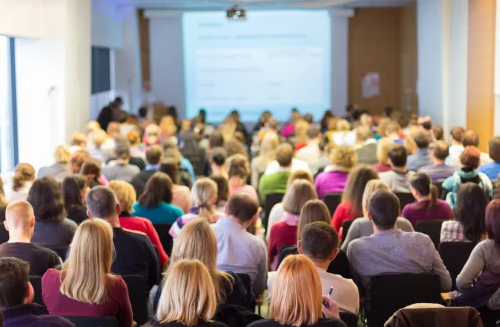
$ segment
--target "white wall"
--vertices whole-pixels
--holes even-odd
[[[12,36],[35,37],[42,37],[44,30],[44,19],[42,14],[44,1],[23,0],[0,0],[0,34]]]

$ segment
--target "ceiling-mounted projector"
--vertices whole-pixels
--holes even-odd
[[[226,10],[226,14],[228,19],[237,20],[245,19],[246,17],[246,10],[243,8],[239,7],[236,5]]]

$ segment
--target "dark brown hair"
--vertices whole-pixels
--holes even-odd
[[[434,126],[432,129],[432,131],[436,140],[444,140],[444,131],[442,126]]]
[[[23,304],[28,290],[29,278],[29,264],[26,262],[17,258],[9,257],[0,258],[0,308],[7,308],[16,307]]]
[[[155,165],[159,164],[163,153],[163,148],[159,145],[150,145],[146,151],[145,157],[148,164]]]
[[[294,151],[291,145],[287,143],[282,143],[284,144],[279,145],[277,149],[276,150],[276,159],[280,167],[288,167],[291,165],[293,158]]]
[[[318,221],[307,224],[301,232],[300,241],[301,239],[301,247],[304,254],[312,260],[327,260],[337,248],[339,243],[339,237],[337,233],[330,223],[328,223],[321,221]]]
[[[492,159],[496,162],[500,162],[500,137],[498,136],[496,136],[489,140],[489,154],[491,158]]]
[[[500,200],[492,200],[486,208],[486,228],[489,239],[494,240],[496,247],[500,247]]]
[[[486,231],[485,222],[485,214],[488,201],[487,195],[481,187],[474,183],[469,182],[463,184],[458,187],[456,204],[453,210],[453,217],[464,227],[464,236],[472,242],[479,242],[482,238]]]
[[[82,166],[85,161],[90,158],[90,153],[85,150],[78,150],[72,154],[70,160],[70,164],[72,173],[80,173],[81,169]]]
[[[87,182],[90,188],[101,185],[99,181],[97,180],[100,178],[101,172],[101,162],[93,158],[90,158],[86,160],[85,161],[81,167],[80,173],[82,174],[87,178]]]
[[[256,200],[250,195],[246,193],[241,192],[237,192],[230,197],[227,206],[227,215],[237,218],[240,222],[244,223],[252,219],[256,215],[259,206]]]
[[[464,128],[460,126],[457,126],[453,128],[450,133],[451,137],[456,141],[461,143],[462,142],[463,134],[465,133],[465,129]]]
[[[212,149],[216,147],[223,147],[224,143],[224,141],[222,133],[216,129],[209,138],[209,148]]]
[[[212,174],[209,178],[213,180],[217,185],[218,194],[217,195],[217,203],[224,201],[227,201],[229,197],[229,191],[228,180],[223,175],[219,174]]]
[[[367,211],[371,216],[374,224],[381,230],[387,230],[393,228],[395,225],[398,217],[400,213],[400,203],[398,197],[393,193],[389,191],[383,190],[376,190],[372,195],[368,203]]]
[[[467,130],[463,135],[462,139],[462,143],[464,147],[471,146],[478,147],[479,145],[479,138],[476,132],[475,132],[471,130]]]
[[[158,171],[162,172],[168,175],[170,178],[173,184],[179,184],[179,165],[175,159],[171,158],[167,158],[163,160],[158,169]]]
[[[379,179],[378,173],[373,167],[368,165],[363,164],[355,167],[349,174],[347,182],[342,197],[342,202],[352,202],[351,216],[355,218],[363,216],[363,210],[362,203],[363,193],[367,183],[371,180],[375,179]]]
[[[423,173],[416,173],[410,180],[410,185],[423,196],[431,195],[431,202],[426,205],[420,204],[414,207],[418,210],[429,210],[433,208],[437,205],[437,201],[438,193],[437,189],[432,183],[431,179],[427,174]]]
[[[161,202],[171,203],[173,195],[172,194],[172,188],[173,184],[171,178],[166,174],[162,172],[157,172],[152,175],[146,184],[145,189],[138,199],[139,204],[144,206],[150,209],[157,207]]]
[[[390,147],[388,152],[388,156],[393,166],[398,167],[405,167],[407,163],[407,152],[406,148],[402,145],[398,144],[395,144]]]
[[[68,213],[73,206],[83,206],[84,204],[81,191],[88,187],[87,180],[85,176],[81,174],[73,174],[73,175],[65,177],[62,183],[61,187],[64,203],[65,208]]]
[[[36,220],[43,222],[56,222],[64,219],[66,215],[60,189],[56,180],[51,177],[43,177],[35,181],[29,191],[27,201],[32,205]]]
[[[13,178],[13,185],[12,190],[17,191],[24,186],[26,182],[33,180],[35,177],[35,170],[32,165],[31,165],[27,163],[20,163],[16,166],[15,170],[15,174]]]

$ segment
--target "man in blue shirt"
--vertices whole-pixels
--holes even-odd
[[[416,171],[420,168],[424,166],[432,165],[433,163],[431,155],[429,148],[430,140],[430,135],[422,131],[418,131],[414,136],[414,140],[418,148],[416,153],[408,156],[407,167],[409,170]]]
[[[445,162],[446,159],[449,155],[449,148],[447,143],[441,140],[435,142],[433,148],[431,152],[433,161],[432,165],[425,166],[420,168],[417,172],[428,174],[433,182],[443,181],[454,173],[458,168],[446,165]]]
[[[489,142],[489,155],[492,160],[493,158],[493,163],[488,163],[481,165],[478,169],[478,171],[484,173],[488,176],[490,180],[497,180],[500,172],[500,137],[498,136],[492,138]]]

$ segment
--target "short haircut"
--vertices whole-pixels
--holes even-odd
[[[227,204],[227,215],[232,216],[236,218],[243,223],[248,221],[252,219],[257,213],[259,206],[258,201],[250,195],[246,193],[242,192],[237,192],[230,197]]]
[[[433,151],[435,157],[440,160],[445,160],[449,155],[449,148],[448,144],[445,141],[439,140],[434,143]]]
[[[319,137],[321,132],[321,130],[319,126],[314,124],[309,126],[306,132],[307,137],[310,139],[314,139]]]
[[[34,212],[32,206],[26,201],[14,201],[7,206],[5,210],[5,219],[8,225],[9,229],[25,230],[27,228],[31,228],[31,223],[34,218]]]
[[[430,142],[429,135],[426,133],[422,131],[417,131],[419,132],[415,133],[414,138],[415,143],[419,149],[425,149],[429,147]]]
[[[210,159],[213,163],[219,167],[223,166],[226,162],[227,158],[227,150],[222,147],[217,147],[213,149],[212,150],[210,154]]]
[[[115,146],[115,157],[121,159],[127,159],[131,157],[130,150],[130,144],[127,139],[127,141],[123,142],[124,141],[117,142]]]
[[[172,191],[173,183],[170,177],[166,174],[162,172],[157,172],[153,174],[147,182],[143,193],[139,196],[138,200],[139,204],[144,206],[149,209],[155,208],[162,202],[171,203],[172,201],[173,195]]]
[[[163,148],[159,145],[151,145],[146,151],[146,160],[148,164],[154,165],[158,165],[160,162],[163,152]]]
[[[246,179],[250,173],[250,168],[248,160],[244,155],[240,154],[236,154],[228,158],[227,164],[228,168],[228,174],[229,178],[235,176],[239,177],[243,179]]]
[[[23,304],[27,293],[29,281],[29,264],[22,260],[11,257],[0,258],[0,308],[9,308],[18,306]]]
[[[489,140],[489,152],[490,158],[494,160],[496,162],[500,162],[500,136],[496,136]]]
[[[436,140],[444,140],[444,131],[442,126],[434,126],[432,129],[432,131]]]
[[[477,147],[473,146],[466,146],[462,152],[459,157],[460,161],[461,164],[466,168],[473,170],[477,169],[480,165],[480,157],[481,153],[479,149]]]
[[[463,147],[472,146],[478,147],[480,142],[477,133],[471,130],[467,130],[463,135],[462,140]]]
[[[462,142],[462,139],[465,132],[465,130],[464,128],[460,126],[455,126],[457,127],[453,127],[450,133],[450,135],[454,140],[458,142]]]
[[[339,237],[332,225],[321,221],[313,222],[306,225],[301,232],[301,244],[303,253],[312,260],[319,260],[323,261],[329,259],[339,244]]]
[[[496,199],[491,201],[486,208],[486,229],[489,239],[494,240],[496,247],[500,247],[500,199]]]
[[[115,194],[111,188],[103,186],[98,186],[91,189],[86,196],[86,200],[87,208],[93,218],[100,218],[104,219],[111,216],[116,213],[116,205],[118,201]]]
[[[289,167],[292,163],[294,152],[294,151],[291,145],[287,143],[282,143],[284,144],[279,145],[277,149],[276,150],[276,159],[280,167]]]
[[[389,158],[394,166],[397,167],[405,167],[407,162],[407,152],[406,148],[402,145],[398,144],[394,144],[389,150],[388,154]]]
[[[372,195],[368,203],[368,212],[371,216],[374,224],[381,230],[387,230],[393,228],[395,225],[398,217],[400,213],[400,204],[399,200],[396,195],[389,191],[381,190],[376,190]]]

